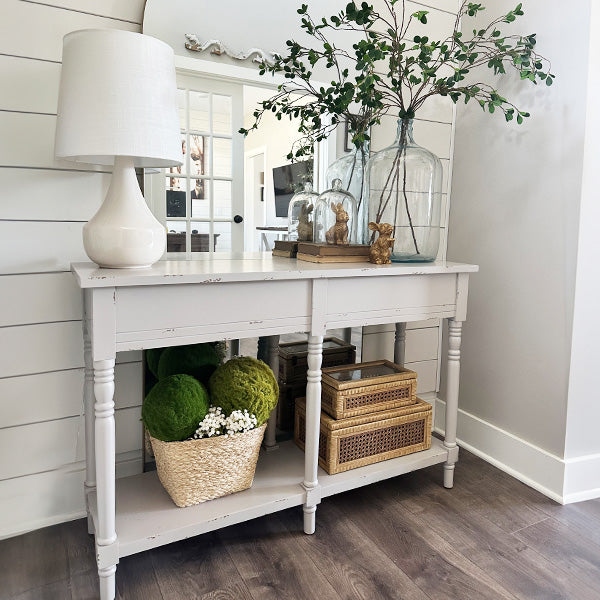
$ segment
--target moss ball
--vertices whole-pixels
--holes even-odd
[[[220,363],[219,356],[215,348],[211,343],[182,346],[178,346],[166,348],[160,357],[158,365],[158,376],[159,380],[175,374],[186,374],[196,378],[202,383],[206,385],[210,377]]]
[[[146,397],[142,407],[142,419],[149,432],[155,438],[167,442],[184,440],[193,435],[199,424],[207,414],[209,406],[209,398],[205,387],[190,375],[178,374],[159,380]]]
[[[146,364],[149,371],[158,379],[158,365],[160,357],[164,350],[164,348],[153,348],[145,351]]]
[[[222,407],[225,413],[229,414],[234,410],[246,410],[256,416],[259,426],[266,422],[272,410],[277,403],[279,391],[277,382],[271,369],[263,362],[251,357],[236,357],[216,369],[209,382],[209,388],[213,405]]]

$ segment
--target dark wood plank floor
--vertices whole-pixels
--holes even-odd
[[[296,508],[121,560],[117,572],[118,597],[124,600],[296,600],[383,599],[416,600],[539,599],[600,600],[600,499],[567,506],[559,505],[463,450],[453,491],[441,487],[441,465],[324,500],[317,510],[317,534],[308,537],[302,533],[302,510]],[[93,544],[83,519],[0,542],[0,598],[15,600],[84,600],[98,597]]]

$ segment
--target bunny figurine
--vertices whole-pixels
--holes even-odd
[[[342,203],[340,202],[336,204],[332,202],[331,205],[331,210],[336,214],[336,222],[326,233],[326,243],[334,245],[349,245],[349,231],[348,226],[349,216],[347,211],[343,207]]]
[[[379,237],[372,243],[370,251],[370,262],[377,264],[391,264],[390,256],[394,244],[395,239],[390,237],[393,233],[394,227],[388,223],[381,223],[369,222],[368,226],[371,231],[379,231]]]
[[[297,230],[298,237],[298,241],[313,242],[313,223],[308,219],[313,210],[313,204],[302,204],[299,219]]]

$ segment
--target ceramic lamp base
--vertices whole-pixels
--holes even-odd
[[[83,240],[85,250],[90,259],[101,267],[112,268],[142,268],[150,266],[161,258],[166,248],[166,229],[154,216],[148,207],[141,193],[136,177],[133,159],[126,157],[116,157],[111,182],[106,198],[97,213],[83,228]]]

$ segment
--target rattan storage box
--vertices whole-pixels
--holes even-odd
[[[409,405],[416,402],[417,373],[385,360],[380,360],[351,365],[322,369],[322,409],[335,419],[340,419]]]
[[[431,445],[432,410],[431,405],[417,398],[415,403],[409,406],[343,419],[336,420],[321,411],[319,445],[319,465],[330,475],[385,460],[428,449]],[[303,450],[305,446],[305,398],[296,399],[296,413],[294,441]]]
[[[279,345],[279,379],[280,383],[306,382],[307,372],[308,341],[283,343]],[[356,359],[356,347],[338,338],[332,337],[328,337],[323,340],[322,367],[350,364],[354,363]]]

